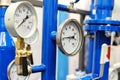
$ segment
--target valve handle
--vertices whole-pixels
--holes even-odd
[[[27,65],[28,67],[27,61],[27,57],[26,56],[22,56],[22,66],[23,76],[28,76],[29,72],[28,74],[28,68]]]

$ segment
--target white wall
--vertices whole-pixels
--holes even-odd
[[[38,21],[38,28],[40,35],[38,36],[40,36],[38,41],[30,47],[32,47],[32,49],[33,53],[34,65],[40,65],[41,63],[41,55],[42,41],[42,23],[43,15],[42,17],[43,13],[43,9],[38,7],[35,7],[36,11],[37,11]],[[40,79],[41,75],[41,73],[35,73],[31,75],[29,80],[36,80]]]

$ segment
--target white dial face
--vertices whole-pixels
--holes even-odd
[[[117,70],[113,70],[110,74],[109,76],[109,80],[118,80],[118,71]]]
[[[17,69],[16,65],[14,61],[12,61],[8,68],[8,76],[9,80],[27,80],[27,76],[21,76],[17,75]]]
[[[39,33],[37,29],[36,31],[32,36],[28,38],[24,38],[25,43],[29,44],[33,44],[39,40]]]
[[[19,6],[18,7],[15,13],[14,20],[15,20],[14,23],[15,21],[15,26],[17,33],[21,36],[25,36],[29,34],[30,34],[33,29],[34,25],[34,21],[37,21],[34,19],[36,19],[34,14],[30,8],[26,5],[23,4]]]
[[[80,40],[79,34],[80,36],[79,30],[77,26],[74,22],[70,22],[72,23],[68,23],[62,30],[61,35],[61,40],[63,48],[68,54],[72,54],[77,48],[79,44]]]

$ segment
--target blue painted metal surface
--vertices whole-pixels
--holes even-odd
[[[91,61],[87,63],[90,64],[94,64],[92,65],[88,65],[88,70],[85,71],[88,73],[92,72],[93,73],[92,75],[88,75],[84,76],[77,80],[91,80],[99,75],[100,71],[100,63],[101,47],[103,43],[111,44],[110,43],[110,38],[106,37],[105,35],[105,31],[119,31],[120,22],[118,21],[113,21],[109,20],[112,14],[113,4],[114,4],[114,0],[95,0],[97,1],[92,0],[92,4],[93,3],[91,7],[92,7],[90,17],[94,20],[90,20],[86,22],[85,30],[92,32],[94,32],[95,37],[93,41],[93,39],[88,39],[89,44],[88,51],[91,51],[88,54],[88,60],[90,60]],[[57,0],[44,0],[44,11],[43,28],[43,34],[42,51],[42,62],[46,67],[46,71],[42,73],[42,80],[55,80],[56,60],[56,49],[55,36],[53,31],[56,31],[57,21],[57,7],[60,10],[67,11],[67,6],[63,5],[57,5]],[[108,80],[108,76],[109,62],[105,64],[104,74],[102,78],[97,80]],[[93,14],[92,11],[94,9],[96,10],[96,14]],[[93,48],[93,51],[89,49],[92,48]],[[93,76],[96,75],[95,77]],[[94,44],[93,43],[94,40]],[[94,47],[92,46],[94,45]],[[63,80],[62,78],[61,80]]]
[[[101,48],[102,44],[106,43],[106,44],[110,45],[110,37],[106,37],[105,34],[105,32],[103,31],[99,31],[95,32],[95,38],[94,42],[95,40],[94,45],[94,54],[93,52],[94,57],[93,60],[94,58],[93,62],[94,60],[93,65],[93,73],[95,74],[99,74],[100,72],[100,60],[101,52]],[[107,62],[105,65],[104,74],[102,78],[98,80],[108,80],[108,73],[109,65]]]
[[[102,25],[103,26],[99,25],[90,25],[83,28],[86,30],[99,31],[113,31],[120,32],[120,26],[108,26],[110,25],[106,26]]]
[[[42,72],[46,70],[46,66],[42,64],[43,65],[33,66],[32,67],[32,73]]]
[[[69,65],[68,62],[68,57],[65,55],[59,50],[58,51],[58,60],[57,64],[58,68],[57,75],[57,80],[66,80],[66,77],[68,74],[69,67],[67,66]],[[68,13],[60,11],[59,12],[58,20],[59,18],[58,23],[59,25],[63,23],[65,19],[66,20],[68,17]]]
[[[117,21],[113,20],[88,20],[84,22],[86,23],[84,24],[97,25],[108,25],[108,24],[116,26],[120,26],[120,21],[115,20]]]
[[[91,37],[95,35],[94,34],[93,32],[90,32],[88,36],[85,37],[85,50],[84,48],[85,52],[85,63],[84,61],[85,66],[85,70],[87,74],[92,73],[93,61],[93,55],[94,41],[94,37]]]
[[[52,31],[51,34],[51,39],[56,40],[56,31]]]
[[[96,13],[95,18],[99,20],[100,19],[104,19],[105,21],[106,18],[110,18],[112,14],[112,10],[114,5],[114,0],[97,0],[95,1],[95,5]]]
[[[98,76],[97,74],[88,74],[80,78],[76,79],[77,80],[92,80]]]
[[[68,7],[64,5],[60,4],[58,4],[58,10],[68,11]]]
[[[96,76],[97,78],[100,72],[100,64],[101,48],[102,44],[106,43],[106,44],[110,45],[110,37],[106,37],[105,35],[105,31],[120,31],[119,24],[120,22],[118,21],[107,20],[111,18],[112,13],[111,13],[113,8],[114,0],[97,0],[94,2],[94,6],[95,5],[93,9],[97,10],[96,11],[96,13],[93,17],[93,15],[89,15],[92,16],[92,20],[88,20],[84,23],[88,24],[84,26],[84,29],[91,32],[94,32],[95,37],[94,38],[94,49],[92,44],[91,46],[91,44],[88,40],[88,46],[90,45],[93,50],[93,62],[89,61],[91,62],[88,62],[93,64],[92,68],[92,72],[93,76],[94,74],[98,75]],[[105,65],[104,72],[102,77],[96,80],[108,80],[108,74],[109,66],[109,62],[105,63]],[[91,80],[96,77],[92,77],[92,75],[90,76],[85,76],[81,78],[77,79],[80,80]],[[87,64],[88,70],[86,70],[86,72],[90,70],[91,73],[91,64],[90,66],[88,65]],[[91,57],[89,52],[88,60],[89,58],[91,58]],[[92,50],[87,50],[90,51]],[[91,61],[92,59],[90,59]]]
[[[7,68],[10,62],[14,59],[15,55],[15,46],[13,41],[11,37],[7,31],[5,27],[4,20],[4,15],[6,11],[7,7],[0,7],[0,74],[1,72],[0,76],[0,80],[8,80],[7,75]]]
[[[42,43],[42,65],[43,63],[46,67],[46,69],[43,73],[42,71],[42,80],[55,80],[56,78],[56,41],[52,40],[51,37],[51,32],[53,31],[57,31],[57,9],[58,5],[56,4],[58,4],[58,0],[43,0],[43,7],[44,5],[43,10],[43,28]]]

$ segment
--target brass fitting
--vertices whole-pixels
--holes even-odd
[[[20,37],[18,37],[16,42],[16,46],[17,50],[23,50],[25,46],[24,39]]]

